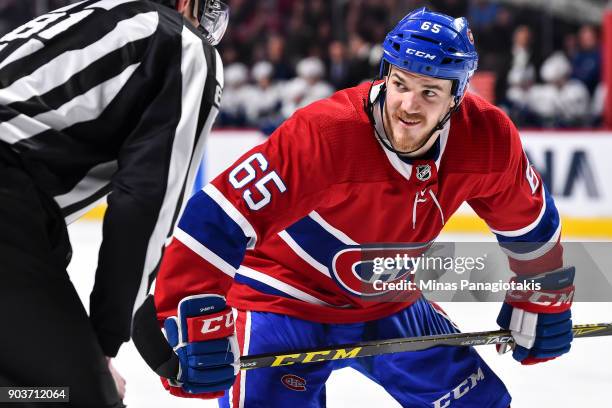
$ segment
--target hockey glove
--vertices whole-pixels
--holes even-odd
[[[575,267],[571,267],[535,276],[513,278],[514,282],[539,284],[541,288],[532,290],[509,290],[497,320],[498,326],[510,330],[515,342],[513,358],[525,365],[534,364],[550,360],[568,352],[573,338],[571,315],[570,308],[573,300]]]
[[[207,399],[218,398],[224,395],[224,390],[231,388],[239,369],[239,350],[234,331],[234,322],[231,308],[226,307],[225,299],[221,296],[215,295],[196,295],[184,298],[178,303],[178,317],[171,317],[165,320],[164,325],[167,340],[177,354],[180,363],[179,372],[175,380],[162,379],[165,388],[169,390],[171,394],[182,397],[191,397]]]

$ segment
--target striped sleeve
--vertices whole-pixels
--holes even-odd
[[[112,180],[112,193],[108,199],[108,209],[104,222],[103,239],[96,282],[91,299],[91,317],[99,336],[108,337],[100,343],[110,345],[112,352],[121,342],[129,339],[129,324],[131,315],[144,300],[158,267],[166,241],[171,236],[183,202],[188,194],[202,155],[205,136],[209,133],[219,108],[212,101],[215,90],[222,82],[222,71],[218,54],[208,46],[189,27],[184,27],[181,37],[181,52],[178,58],[166,61],[167,73],[160,87],[161,91],[151,103],[123,147],[119,159],[119,168]],[[117,316],[122,316],[124,321],[117,325]],[[118,281],[123,282],[120,289],[113,285]],[[124,301],[112,300],[118,296]]]
[[[0,56],[0,72],[2,79],[0,90],[0,103],[5,114],[0,125],[2,129],[0,140],[13,145],[26,144],[35,144],[42,134],[63,131],[77,124],[97,119],[124,87],[143,61],[145,51],[159,26],[159,15],[156,11],[140,7],[112,9],[109,2],[83,2],[63,9],[59,9],[37,18],[3,37],[0,42],[5,44]],[[100,13],[118,13],[116,18],[100,17]],[[100,24],[96,30],[86,29],[88,24]],[[117,2],[113,7],[120,6],[122,2]]]
[[[108,194],[108,209],[104,219],[103,233],[94,288],[90,298],[90,317],[104,352],[110,356],[115,355],[121,343],[129,340],[132,315],[144,299],[158,267],[164,247],[172,232],[202,156],[204,141],[218,112],[218,100],[223,84],[222,64],[218,53],[206,43],[202,35],[174,10],[152,2],[135,0],[85,0],[40,16],[0,38],[0,141],[22,156],[23,165],[46,193],[55,198],[68,222],[73,221]]]
[[[510,147],[508,165],[503,174],[492,177],[484,183],[487,192],[480,197],[468,201],[470,205],[480,217],[485,220],[496,237],[502,249],[508,256],[511,270],[518,274],[532,274],[550,271],[562,266],[562,248],[560,244],[561,228],[560,218],[552,196],[544,184],[541,177],[530,163],[523,151],[518,133],[515,127],[510,125]]]
[[[138,114],[125,108],[134,105],[133,83],[143,89],[148,84],[138,82],[149,47],[160,31],[160,14],[146,3],[131,1],[97,1],[87,0],[49,12],[17,28],[0,39],[0,143],[5,143],[27,158],[23,163],[28,171],[45,191],[57,201],[68,224],[73,222],[102,200],[111,190],[110,178],[117,168],[115,149],[130,131],[124,116]]]

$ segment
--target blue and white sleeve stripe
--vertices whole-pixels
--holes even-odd
[[[175,234],[176,238],[190,247],[197,246],[200,250],[194,251],[212,264],[217,264],[222,261],[235,269],[239,267],[244,257],[247,247],[253,244],[256,238],[254,230],[245,218],[223,197],[219,191],[210,185],[195,194],[189,201],[177,227],[183,232]]]
[[[520,260],[528,260],[535,259],[543,255],[554,246],[559,239],[561,228],[560,217],[552,197],[544,185],[542,189],[543,198],[543,205],[536,220],[526,227],[512,231],[506,231],[492,230],[503,250],[511,257]]]

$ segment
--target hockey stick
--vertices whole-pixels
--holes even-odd
[[[423,350],[438,346],[471,346],[514,343],[510,331],[500,330],[494,331],[450,334],[370,341],[348,344],[278,353],[269,353],[240,357],[241,369],[246,370],[258,368],[310,363],[334,360],[372,356],[392,353]],[[178,358],[166,340],[158,326],[153,298],[149,296],[134,316],[132,337],[137,349],[147,364],[159,375],[166,378],[176,378],[179,367]],[[574,338],[582,338],[612,335],[612,323],[573,325]]]
[[[271,353],[245,356],[240,359],[241,369],[246,370],[258,368],[310,363],[351,358],[364,357],[392,353],[423,350],[438,346],[471,346],[514,343],[510,331],[504,330],[493,331],[449,334],[371,341],[305,350],[298,350],[283,354]],[[612,323],[573,325],[574,338],[581,338],[612,335]]]
[[[157,315],[153,296],[149,294],[145,300],[135,313],[133,319],[131,336],[137,350],[143,359],[152,370],[162,377],[171,379],[176,378],[179,371],[179,361],[177,355],[167,341],[163,333],[160,329],[157,319]]]

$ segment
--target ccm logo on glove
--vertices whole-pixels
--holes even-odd
[[[508,293],[507,300],[517,302],[529,302],[544,305],[555,306],[567,304],[571,304],[573,299],[574,292],[573,288],[563,292],[551,292],[529,291],[512,291]]]
[[[232,311],[227,309],[215,314],[187,318],[188,332],[188,342],[212,340],[231,336],[234,331],[234,321]]]
[[[573,300],[575,289],[573,284],[574,268],[567,268],[559,271],[548,273],[539,278],[542,283],[533,280],[540,286],[540,290],[512,290],[507,293],[506,302],[513,306],[535,313],[555,313],[562,312],[570,308]]]

